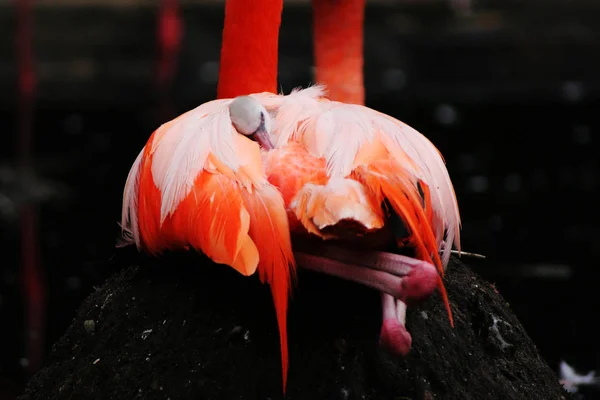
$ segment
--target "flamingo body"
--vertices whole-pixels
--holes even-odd
[[[427,139],[400,121],[365,107],[326,100],[321,86],[295,91],[287,96],[272,94],[277,86],[277,52],[282,0],[256,0],[250,8],[246,0],[226,0],[217,100],[206,103],[159,127],[151,136],[132,166],[124,190],[122,220],[123,244],[134,244],[141,250],[155,255],[169,249],[193,248],[204,253],[217,263],[228,265],[247,277],[258,271],[261,280],[271,286],[280,334],[284,394],[287,380],[288,360],[286,317],[289,293],[295,272],[295,259],[306,268],[364,284],[382,292],[384,318],[383,345],[402,355],[410,348],[410,337],[404,328],[403,300],[428,296],[439,279],[433,261],[442,273],[453,244],[459,245],[458,231],[460,222],[453,190],[441,156]],[[303,250],[292,253],[290,234],[307,234],[327,240],[350,240],[375,250],[395,241],[392,226],[396,214],[409,230],[409,241],[421,260],[375,251],[358,253],[331,247],[324,250],[325,258]],[[333,84],[336,98],[354,96],[350,102],[363,103],[364,91],[361,79],[348,88],[340,81]],[[357,55],[346,72],[354,74],[362,68],[361,39],[358,34],[351,47]],[[341,49],[335,57],[323,57],[326,46],[317,51],[319,69],[343,60]],[[260,118],[244,121],[257,108],[242,97],[260,103]],[[318,16],[317,31],[330,36],[330,31]],[[328,8],[315,3],[321,16]],[[345,16],[356,15],[347,7]],[[352,20],[361,24],[362,14]],[[336,73],[321,77],[329,81]],[[361,0],[355,0],[352,7],[361,4]],[[320,252],[319,245],[309,250]],[[257,142],[269,152],[261,151]]]
[[[284,201],[279,191],[266,178],[258,144],[237,132],[232,123],[229,112],[231,98],[206,103],[163,125],[154,132],[132,166],[125,185],[122,216],[123,244],[135,244],[139,249],[156,255],[165,250],[191,247],[205,254],[217,263],[229,265],[243,275],[253,275],[257,269],[262,281],[271,285],[280,330],[284,383],[287,375],[287,338],[286,317],[289,291],[295,268]]]
[[[398,120],[364,106],[326,100],[322,87],[316,86],[283,96],[272,95],[265,98],[265,107],[272,113],[275,123],[273,134],[277,148],[265,155],[265,165],[268,178],[282,193],[288,209],[307,231],[325,239],[333,237],[323,229],[330,229],[338,223],[352,221],[362,226],[365,233],[382,228],[386,221],[390,211],[394,211],[402,220],[411,233],[411,242],[421,257],[434,261],[442,272],[448,262],[452,246],[460,247],[459,233],[460,218],[454,190],[443,160],[435,146],[420,133]],[[386,210],[385,201],[390,204],[392,210]]]
[[[293,233],[307,232],[326,240],[337,240],[369,249],[383,249],[395,240],[396,247],[410,246],[414,250],[416,258],[435,265],[440,275],[436,278],[452,326],[454,321],[442,278],[454,245],[460,250],[460,218],[455,193],[442,157],[433,144],[417,131],[398,120],[364,106],[327,100],[321,86],[317,86],[294,92],[287,96],[270,96],[264,105],[273,115],[275,122],[274,132],[276,147],[264,157],[268,179],[283,192]],[[400,317],[384,323],[382,337],[399,337],[395,332],[404,327]],[[387,342],[386,347],[395,348],[397,354],[405,354],[410,346],[407,332],[401,340]],[[398,238],[393,230],[394,217],[400,218],[403,228],[408,230],[408,238]],[[419,298],[427,297],[425,288]],[[428,283],[418,287],[431,288]],[[391,314],[403,314],[394,310]]]
[[[215,262],[231,266],[243,275],[251,275],[257,271],[262,281],[271,285],[280,332],[284,391],[286,385],[288,361],[286,317],[289,292],[296,267],[289,233],[309,234],[328,240],[379,238],[366,247],[377,249],[383,243],[395,241],[390,229],[392,214],[398,216],[409,231],[409,242],[425,265],[406,261],[416,267],[412,272],[389,263],[375,268],[396,269],[400,286],[386,278],[379,287],[403,301],[408,297],[420,298],[419,293],[429,293],[436,276],[426,266],[434,263],[442,275],[453,245],[459,246],[459,214],[452,185],[440,154],[424,136],[396,119],[363,106],[327,100],[321,87],[315,86],[283,96],[264,92],[243,96],[257,102],[266,115],[260,114],[275,149],[261,152],[259,145],[237,131],[236,126],[260,126],[256,124],[235,124],[230,113],[234,99],[221,99],[206,103],[161,126],[153,133],[133,164],[124,189],[122,223],[124,244],[135,244],[140,249],[155,255],[167,249],[193,248],[204,253]],[[409,334],[399,335],[402,317],[383,321],[393,347],[403,354],[410,346]],[[343,267],[349,272],[333,272],[331,263],[320,270],[370,285],[373,281],[363,267]]]

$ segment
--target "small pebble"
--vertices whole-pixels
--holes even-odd
[[[336,348],[337,348],[338,352],[342,353],[342,354],[346,353],[347,349],[347,344],[345,340],[341,338],[337,339],[336,339],[334,343]]]
[[[87,333],[93,333],[95,330],[95,321],[93,320],[85,320],[83,324],[84,328]]]
[[[350,392],[348,389],[344,388],[342,388],[341,391],[341,398],[345,400],[349,398]]]

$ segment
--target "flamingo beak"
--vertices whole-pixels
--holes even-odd
[[[257,142],[262,148],[266,150],[271,150],[275,148],[271,141],[269,132],[267,130],[263,121],[257,130],[253,133],[251,138]]]

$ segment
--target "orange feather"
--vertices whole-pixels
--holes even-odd
[[[268,155],[265,164],[269,180],[282,191],[288,208],[294,203],[294,198],[308,183],[325,187],[330,182],[353,177],[353,171],[383,161],[391,164],[382,171],[371,171],[380,179],[403,179],[403,187],[411,192],[404,194],[416,210],[421,210],[418,220],[412,222],[425,225],[420,230],[412,229],[414,234],[427,235],[433,234],[433,239],[414,239],[416,245],[423,243],[419,251],[423,254],[429,253],[440,271],[447,265],[452,246],[460,247],[460,217],[452,184],[442,158],[435,146],[421,134],[405,124],[389,116],[363,106],[342,103],[325,99],[321,88],[317,86],[302,90],[296,90],[287,96],[269,96],[264,98],[266,108],[274,115],[275,125],[274,137],[278,147]],[[355,200],[380,208],[380,202],[368,197]],[[314,216],[307,215],[307,222]],[[340,189],[345,190],[349,188],[342,185]],[[280,173],[276,168],[284,168]]]
[[[249,233],[257,247],[260,255],[259,274],[261,281],[270,285],[274,302],[280,334],[283,382],[284,392],[287,384],[288,364],[287,327],[286,321],[290,288],[295,278],[295,263],[291,245],[281,246],[274,245],[274,243],[291,243],[289,227],[285,213],[280,212],[284,207],[284,203],[280,193],[273,186],[264,186],[254,195],[247,192],[243,192],[244,203],[249,211],[251,219],[261,223],[251,224]]]
[[[454,326],[452,313],[443,281],[444,269],[437,248],[437,243],[430,224],[431,220],[421,205],[421,200],[416,186],[398,165],[388,161],[381,161],[365,166],[361,166],[354,171],[356,178],[366,185],[377,198],[382,200],[378,204],[382,204],[384,198],[389,201],[395,212],[403,221],[409,232],[408,243],[414,247],[417,258],[433,263],[438,269],[440,276],[438,283],[451,325]]]
[[[133,166],[125,186],[122,224],[124,242],[138,245],[140,249],[156,256],[165,250],[186,249],[190,247],[202,252],[217,263],[228,265],[247,277],[258,270],[261,281],[270,285],[273,297],[280,335],[283,385],[286,389],[288,367],[287,328],[286,317],[289,297],[295,274],[295,263],[292,252],[289,225],[282,195],[266,178],[259,147],[256,143],[236,132],[232,125],[228,110],[231,99],[206,103],[157,129],[153,134]]]
[[[378,230],[385,231],[384,218],[386,201],[403,221],[409,232],[408,244],[415,249],[417,258],[433,263],[443,277],[453,242],[459,243],[458,228],[460,221],[453,188],[439,152],[426,138],[398,120],[363,106],[324,100],[318,86],[301,91],[296,91],[288,96],[269,96],[266,104],[275,116],[278,147],[265,156],[265,165],[269,181],[280,189],[285,199],[293,232],[309,232],[324,239],[345,240],[352,235],[381,244],[380,235],[374,235]],[[453,320],[442,278],[439,285],[451,324]],[[439,253],[442,242],[444,255],[443,260]]]

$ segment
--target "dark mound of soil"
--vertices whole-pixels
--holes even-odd
[[[80,399],[282,399],[280,358],[277,327],[269,290],[254,277],[245,279],[230,268],[212,264],[196,255],[167,255],[158,260],[141,259],[126,252],[118,255],[113,261],[120,270],[83,302],[72,325],[55,345],[47,366],[32,378],[21,400]],[[561,399],[569,397],[559,385],[557,377],[544,361],[503,298],[492,287],[459,261],[453,260],[447,272],[447,288],[454,313],[455,329],[450,327],[441,299],[437,293],[423,305],[409,310],[408,327],[413,336],[413,350],[406,360],[396,359],[377,348],[380,323],[380,299],[377,293],[351,283],[304,271],[299,271],[299,284],[289,311],[290,370],[287,400],[324,399]]]

